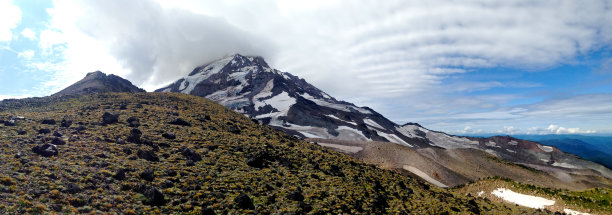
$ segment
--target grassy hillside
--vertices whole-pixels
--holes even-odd
[[[245,117],[203,98],[180,94],[156,93],[102,94],[52,100],[47,98],[11,101],[0,104],[0,188],[0,214],[45,213],[55,212],[68,213],[111,212],[130,214],[155,213],[230,214],[241,213],[290,213],[334,214],[343,213],[360,214],[403,213],[424,214],[459,213],[507,214],[538,213],[534,210],[495,203],[486,200],[456,195],[394,172],[379,169],[350,157],[288,136],[280,132],[254,123]]]

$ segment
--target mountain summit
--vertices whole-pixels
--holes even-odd
[[[146,92],[146,91],[134,85],[129,81],[118,76],[112,74],[108,75],[99,71],[95,71],[87,74],[84,78],[70,86],[52,95],[53,96],[79,95],[93,93],[116,92]]]
[[[156,90],[156,92],[179,92],[208,98],[266,124],[277,128],[291,134],[306,138],[318,138],[360,141],[388,141],[410,146],[427,146],[426,142],[406,136],[396,130],[398,126],[378,113],[367,107],[359,107],[351,103],[338,100],[296,76],[272,68],[260,57],[235,54],[196,68],[187,76],[166,87]]]
[[[491,176],[499,176],[525,182],[533,181],[534,178],[544,178],[536,184],[561,188],[577,187],[588,188],[594,185],[611,186],[612,171],[598,164],[586,161],[553,147],[509,137],[500,137],[480,138],[456,136],[427,129],[416,123],[398,125],[368,107],[359,107],[351,103],[338,100],[296,76],[271,68],[262,57],[235,54],[195,68],[190,74],[155,92],[178,92],[207,98],[212,100],[262,123],[296,136],[309,139],[336,150],[351,154],[372,163],[377,163],[387,168],[408,170],[414,174],[429,175],[436,179],[439,184],[453,186]],[[529,169],[540,170],[534,172]]]

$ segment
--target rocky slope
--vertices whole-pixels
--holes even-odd
[[[487,154],[511,163],[518,164],[544,172],[562,181],[581,184],[587,187],[611,185],[612,171],[598,164],[584,160],[561,151],[554,147],[542,145],[535,142],[500,136],[485,138],[461,137],[430,130],[415,123],[410,123],[399,126],[368,107],[358,107],[353,104],[336,99],[296,76],[272,68],[260,57],[243,56],[235,54],[196,68],[187,76],[166,87],[156,90],[158,92],[179,92],[208,98],[260,122],[299,137],[333,141],[369,142],[373,141],[392,142],[415,150],[425,156],[431,157],[434,161],[446,159],[444,153],[433,154],[428,152],[427,148],[437,152],[439,148],[448,150],[469,149],[481,151],[479,160],[488,161]],[[461,173],[452,178],[475,179],[473,174]],[[475,176],[484,177],[500,172],[493,167],[490,171]],[[466,158],[456,160],[465,166],[474,161]],[[452,184],[462,183],[466,180],[451,180]],[[396,163],[401,167],[412,163]],[[515,177],[523,182],[531,179]],[[381,159],[387,159],[383,154]]]
[[[547,213],[515,206],[492,203],[485,199],[457,195],[394,172],[367,165],[351,157],[296,139],[281,132],[253,123],[250,119],[203,98],[176,93],[115,93],[111,94],[93,94],[67,99],[51,97],[37,99],[35,105],[14,100],[0,102],[0,119],[7,123],[0,126],[0,213],[7,214],[42,213],[78,213],[165,214],[178,213],[209,214],[266,213],[359,214],[410,213],[421,214],[463,213],[528,214]]]
[[[129,81],[118,76],[114,75],[107,75],[99,71],[87,73],[86,77],[72,85],[52,95],[55,96],[80,95],[93,93],[116,92],[145,92],[144,90],[135,86]]]

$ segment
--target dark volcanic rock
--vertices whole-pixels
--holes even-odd
[[[171,139],[170,140],[176,139],[176,135],[175,134],[170,132],[165,132],[167,133],[162,134],[162,138],[163,137],[167,139]]]
[[[183,148],[181,152],[183,156],[184,156],[189,160],[194,161],[192,162],[197,162],[202,160],[201,156],[197,153],[191,149],[187,148]]]
[[[41,124],[54,125],[56,124],[56,121],[53,119],[43,119],[41,123]]]
[[[157,188],[150,186],[148,186],[143,189],[142,193],[146,198],[147,200],[143,203],[147,205],[158,206],[162,206],[166,203],[164,195]]]
[[[102,117],[102,124],[105,125],[116,123],[117,123],[119,119],[119,115],[117,114],[106,112],[105,112]]]
[[[39,134],[46,134],[51,133],[50,129],[44,128],[40,129],[38,131]]]
[[[124,180],[126,177],[126,170],[124,169],[118,169],[113,176],[114,179],[119,180]]]
[[[58,137],[56,137],[52,140],[52,144],[57,145],[64,145],[67,143],[64,140]]]
[[[138,150],[137,155],[139,158],[147,160],[153,162],[159,162],[159,158],[158,157],[155,153],[155,152],[147,150]]]
[[[53,134],[53,136],[57,137],[61,137],[64,135],[62,134],[58,131],[55,131]]]
[[[140,125],[139,119],[136,117],[129,117],[127,120],[128,126],[131,127],[139,127]]]
[[[288,199],[295,201],[303,201],[304,199],[304,197],[301,191],[299,190],[295,190],[297,191],[293,191],[289,193],[286,197]]]
[[[170,124],[184,126],[191,126],[191,123],[188,122],[180,118],[178,118],[170,122],[168,123]]]
[[[126,140],[129,142],[136,143],[141,143],[141,139],[142,133],[139,129],[135,128],[132,128],[131,132],[130,130],[130,135],[128,136]]]
[[[28,133],[24,130],[22,129],[21,129],[17,131],[18,136],[19,135],[24,135]]]
[[[4,121],[4,125],[7,126],[16,126],[17,124],[15,120],[13,119],[9,119],[11,120]]]
[[[236,206],[237,207],[243,209],[253,209],[255,208],[251,199],[247,194],[241,193],[243,194],[241,194],[234,198],[234,203]]]
[[[265,153],[260,153],[247,159],[246,161],[247,165],[257,168],[263,168],[265,165],[266,160],[270,157],[269,156],[268,154],[264,152]]]
[[[62,119],[61,123],[60,121],[60,126],[62,127],[66,127],[66,128],[71,126],[72,125],[72,121],[70,120]]]
[[[53,156],[58,155],[58,150],[56,146],[56,145],[45,143],[46,144],[39,145],[32,148],[32,151],[40,155],[45,157],[49,157]]]
[[[139,174],[140,178],[141,178],[147,181],[153,181],[155,178],[154,171],[150,170],[146,170],[144,171]]]
[[[81,189],[77,184],[73,183],[69,183],[66,187],[67,188],[63,191],[67,193],[74,194],[78,193],[82,190]]]

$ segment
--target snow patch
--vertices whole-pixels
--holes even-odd
[[[545,152],[552,152],[553,150],[554,149],[550,146],[545,146],[538,144],[536,144],[538,148],[544,151]]]
[[[272,96],[272,94],[271,90],[272,90],[274,86],[273,79],[267,82],[265,87],[259,93],[253,97],[253,103],[255,104],[256,101],[259,101],[260,98],[265,98],[271,96]],[[256,110],[258,109],[256,106]]]
[[[208,65],[203,68],[197,73],[191,76],[184,77],[184,81],[181,83],[181,87],[179,89],[182,93],[187,94],[191,94],[195,86],[202,81],[207,79],[213,75],[219,73],[223,67],[229,63],[233,58],[233,56],[229,56],[227,57],[212,63]]]
[[[365,118],[364,121],[365,124],[369,126],[373,127],[380,130],[385,130],[382,126],[375,122],[375,121],[368,118]]]
[[[518,142],[514,140],[512,140],[507,144],[512,145],[518,145]]]
[[[555,201],[535,196],[528,195],[517,193],[511,190],[503,188],[498,188],[490,193],[506,201],[511,202],[523,206],[533,208],[543,208],[547,206],[551,206],[555,204]]]
[[[566,214],[571,215],[591,215],[588,213],[586,213],[573,210],[569,209],[565,209],[563,210]]]
[[[348,105],[331,103],[326,101],[314,98],[313,96],[307,93],[306,93],[299,95],[304,98],[309,100],[317,104],[317,105],[331,108],[347,112],[352,112],[350,111],[355,110],[365,114],[372,114],[371,112],[366,109]]]
[[[389,134],[382,132],[378,132],[378,136],[379,135],[383,137],[391,142],[392,142],[404,145],[411,147],[415,147],[414,146],[404,141],[396,135],[394,134]]]
[[[417,134],[417,130],[422,131],[426,133],[429,131],[427,130],[415,125],[406,125],[395,129],[397,131],[403,135],[410,138],[418,138],[422,139],[424,138],[418,135]]]
[[[357,126],[357,123],[349,121],[343,120],[339,118],[334,115],[332,115],[330,114],[325,116],[329,117],[343,122]]]
[[[580,167],[567,163],[562,163],[556,162],[552,164],[553,166],[567,168],[576,169],[580,169]]]
[[[287,92],[283,92],[273,97],[266,100],[261,101],[257,99],[254,100],[255,109],[257,110],[261,107],[266,106],[264,105],[269,105],[278,110],[277,114],[271,115],[270,116],[270,117],[275,116],[275,117],[282,116],[286,116],[287,113],[289,109],[292,105],[296,103],[296,99],[292,97],[291,98]]]
[[[426,136],[433,144],[433,145],[441,147],[446,149],[465,148],[479,148],[477,147],[479,143],[478,141],[471,140],[465,137],[457,137],[448,135],[443,133],[433,132],[428,132],[427,131]]]
[[[512,153],[516,153],[517,152],[509,149],[506,149],[507,151]]]
[[[339,127],[335,130],[340,133],[337,138],[338,139],[361,139],[371,141],[371,139],[364,136],[362,132],[354,128],[353,128],[346,126],[337,126]]]

